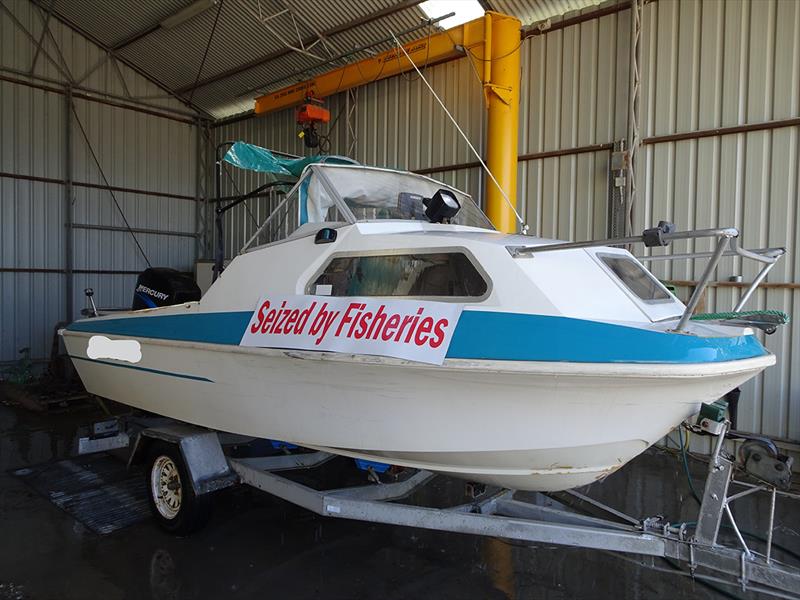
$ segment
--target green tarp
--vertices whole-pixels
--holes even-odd
[[[234,143],[225,155],[223,159],[227,162],[239,168],[277,175],[298,178],[306,166],[313,163],[328,162],[339,164],[359,164],[355,161],[346,157],[319,155],[296,158],[286,158],[277,156],[265,148],[239,141]]]

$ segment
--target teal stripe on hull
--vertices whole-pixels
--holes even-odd
[[[148,316],[111,319],[87,319],[75,322],[68,326],[67,330],[94,333],[149,338],[232,345],[238,345],[253,312],[219,312],[217,313],[200,313],[180,315]]]
[[[452,358],[599,363],[666,363],[670,364],[720,362],[763,356],[766,352],[754,335],[730,337],[702,337],[685,334],[667,333],[607,323],[561,317],[510,313],[465,311],[460,319],[447,356]]]
[[[178,373],[143,367],[138,366],[92,359],[84,357],[69,355],[70,358],[74,360],[82,360],[93,363],[98,363],[111,366],[124,368],[147,372],[162,375],[211,383],[215,383],[213,381],[207,378],[199,376]]]
[[[447,354],[448,358],[527,361],[597,363],[656,363],[673,364],[719,362],[757,357],[767,353],[754,335],[730,337],[702,337],[685,334],[666,333],[619,325],[564,317],[467,310],[462,313]],[[200,313],[184,315],[148,316],[104,320],[90,319],[74,322],[66,329],[91,333],[231,345],[238,345],[252,313],[246,312]]]

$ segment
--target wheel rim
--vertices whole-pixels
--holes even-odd
[[[182,488],[180,476],[177,466],[170,457],[162,455],[155,460],[151,471],[151,493],[156,508],[161,516],[167,519],[174,519],[180,511],[182,499]]]

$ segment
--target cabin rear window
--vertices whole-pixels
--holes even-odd
[[[607,254],[598,256],[624,284],[628,289],[641,299],[645,301],[654,301],[671,300],[670,296],[664,287],[637,261],[624,256]]]
[[[310,286],[310,294],[338,296],[361,296],[480,297],[485,295],[488,289],[487,282],[465,254],[456,252],[441,253],[395,254],[335,257]]]

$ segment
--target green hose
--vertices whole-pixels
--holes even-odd
[[[694,483],[689,469],[687,455],[682,432],[682,427],[678,428],[680,446],[683,464],[690,490],[695,500],[702,506],[702,501],[694,486]]]

